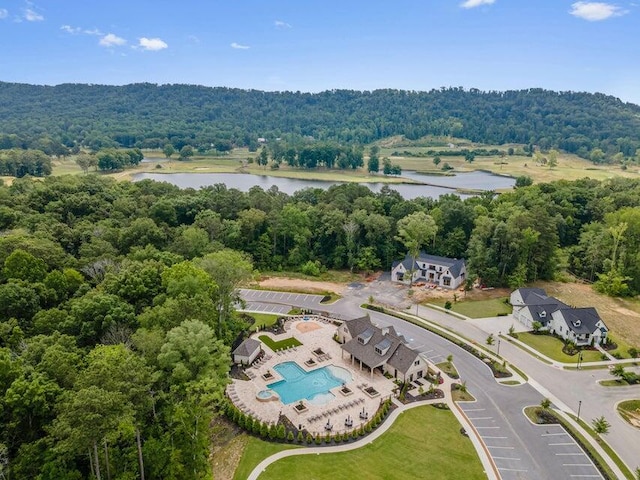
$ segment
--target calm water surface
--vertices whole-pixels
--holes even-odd
[[[266,190],[275,185],[280,191],[290,195],[299,190],[306,188],[320,188],[327,189],[331,186],[342,183],[329,181],[296,179],[253,174],[231,173],[141,173],[133,176],[134,181],[148,179],[167,182],[182,188],[198,188],[223,183],[229,188],[235,188],[245,192],[254,186],[258,186]],[[373,183],[361,183],[377,193],[385,184],[399,193],[406,199],[413,199],[419,197],[427,197],[436,198],[444,194],[456,193],[455,188],[486,190],[505,189],[511,188],[515,183],[515,179],[478,171],[466,173],[459,173],[454,176],[440,176],[426,175],[410,171],[404,171],[402,177],[430,184],[428,185]],[[469,195],[457,194],[464,198]]]

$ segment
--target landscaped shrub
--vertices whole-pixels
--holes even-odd
[[[315,438],[315,440],[314,440],[316,445],[321,445],[322,439],[320,435],[318,433]]]
[[[287,441],[290,443],[294,441],[294,435],[293,431],[289,431],[287,435]]]
[[[330,433],[327,433],[324,440],[326,444],[332,443],[331,442],[332,438]]]
[[[297,442],[299,443],[303,443],[304,441],[304,436],[302,432],[303,431],[299,431],[297,437]]]
[[[311,434],[309,433],[307,433],[306,438],[306,442],[307,444],[311,444],[313,442],[313,438]]]
[[[260,435],[262,438],[266,438],[267,437],[269,432],[269,428],[267,424],[266,423],[262,423],[260,427]]]
[[[283,424],[279,424],[281,425],[278,425],[276,433],[278,439],[280,440],[284,440],[286,436],[286,432],[285,428]]]
[[[269,426],[268,434],[268,438],[271,440],[275,440],[277,436],[277,429],[275,425],[270,425],[272,426]]]
[[[452,308],[452,304],[451,301],[446,301],[444,305],[444,308],[448,310],[450,310]]]
[[[640,350],[634,347],[632,347],[628,349],[628,353],[632,358],[636,358],[640,356]]]
[[[335,442],[338,443],[342,442],[342,435],[341,433],[337,433],[334,437]]]
[[[365,426],[366,433],[370,433],[372,430],[373,429],[372,422],[367,422],[367,424]]]

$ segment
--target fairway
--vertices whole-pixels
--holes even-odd
[[[361,478],[366,479],[415,479],[422,478],[445,479],[486,479],[483,469],[470,440],[460,434],[460,426],[452,413],[446,410],[440,410],[431,406],[424,406],[411,409],[401,414],[389,431],[371,444],[349,452],[321,455],[308,455],[285,458],[269,466],[259,478],[263,480],[332,480]]]

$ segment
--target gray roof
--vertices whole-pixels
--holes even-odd
[[[564,320],[568,328],[577,334],[594,334],[598,328],[597,323],[602,321],[595,308],[591,307],[587,307],[585,308],[571,308],[563,309],[558,312]]]
[[[426,263],[442,266],[448,269],[454,278],[460,275],[462,268],[465,264],[465,259],[455,259],[444,257],[427,254],[422,250],[416,258],[416,262],[420,261]],[[408,253],[404,260],[393,262],[392,269],[401,263],[404,265],[405,269],[410,270],[413,268],[416,269],[417,265],[413,263],[413,258]]]
[[[519,292],[522,298],[524,303],[526,304],[530,303],[527,300],[530,294],[535,294],[539,296],[542,296],[547,297],[546,292],[544,289],[538,288],[519,288],[517,291]]]
[[[255,351],[261,348],[261,342],[251,338],[247,338],[233,351],[233,355],[248,356],[252,355]]]
[[[368,316],[346,322],[346,324],[352,334],[352,339],[342,345],[343,350],[352,355],[369,367],[374,368],[382,365],[388,363],[401,372],[404,373],[410,368],[418,354],[418,352],[406,346],[404,337],[397,334],[396,330],[392,327],[388,327],[380,328],[372,324]],[[365,345],[358,342],[358,335],[364,334],[372,333],[370,340]],[[382,355],[374,351],[376,347],[383,351],[388,348],[388,350]],[[394,363],[391,364],[392,357]]]
[[[404,344],[400,344],[393,354],[389,359],[387,363],[392,367],[403,373],[403,374],[407,372],[413,364],[418,355],[418,352],[408,347]]]
[[[353,338],[359,334],[363,332],[372,325],[369,316],[365,314],[365,316],[353,319],[347,320],[346,319],[345,324],[349,331],[350,336]]]

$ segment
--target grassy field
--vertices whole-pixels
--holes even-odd
[[[295,347],[303,344],[296,339],[292,337],[287,339],[284,339],[280,341],[274,341],[269,337],[265,335],[260,335],[259,339],[272,350],[275,351],[291,347]]]
[[[442,156],[440,166],[434,166],[433,157],[417,157],[391,154],[396,151],[402,154],[405,150],[414,153],[425,153],[429,150],[441,151],[446,150],[452,150],[447,147],[419,147],[389,146],[381,148],[380,157],[389,156],[394,163],[398,163],[403,169],[425,172],[444,173],[441,169],[443,164],[447,163],[454,168],[451,172],[467,172],[475,170],[483,170],[498,174],[516,177],[524,175],[530,176],[536,183],[547,182],[564,179],[573,180],[587,177],[602,180],[616,176],[631,178],[639,178],[640,170],[636,167],[625,171],[621,169],[619,165],[610,165],[596,166],[591,162],[572,154],[559,154],[558,165],[552,169],[547,166],[537,165],[533,157],[515,155],[502,158],[498,156],[476,156],[472,163],[465,162],[464,156]],[[462,144],[455,150],[479,148],[506,150],[510,145],[497,146]]]
[[[569,356],[562,351],[563,341],[549,335],[538,335],[531,333],[524,332],[518,334],[518,340],[528,345],[541,353],[554,360],[565,363],[577,363],[578,359],[578,355]],[[583,362],[601,361],[601,355],[599,351],[583,350]]]
[[[244,434],[247,438],[246,444],[233,478],[235,480],[245,480],[254,468],[264,459],[280,451],[293,448],[300,448],[294,445],[291,445],[267,442],[255,437]]]
[[[261,476],[260,480],[284,479],[291,480],[334,480],[360,478],[367,479],[424,478],[453,479],[482,479],[486,478],[481,464],[469,439],[460,434],[460,426],[451,412],[437,409],[431,406],[425,406],[412,409],[402,414],[391,428],[383,436],[372,443],[353,451],[333,454],[290,457],[271,464]]]
[[[255,332],[258,326],[268,327],[274,325],[279,317],[278,315],[267,314],[263,313],[248,313],[248,315],[254,318],[254,322],[250,329]]]
[[[495,298],[493,299],[472,301],[472,300],[465,301],[464,300],[453,303],[451,310],[471,318],[495,317],[501,314],[510,314],[512,310],[511,306],[504,303],[505,298]],[[443,307],[445,302],[440,301],[438,302],[434,302],[435,305]]]

